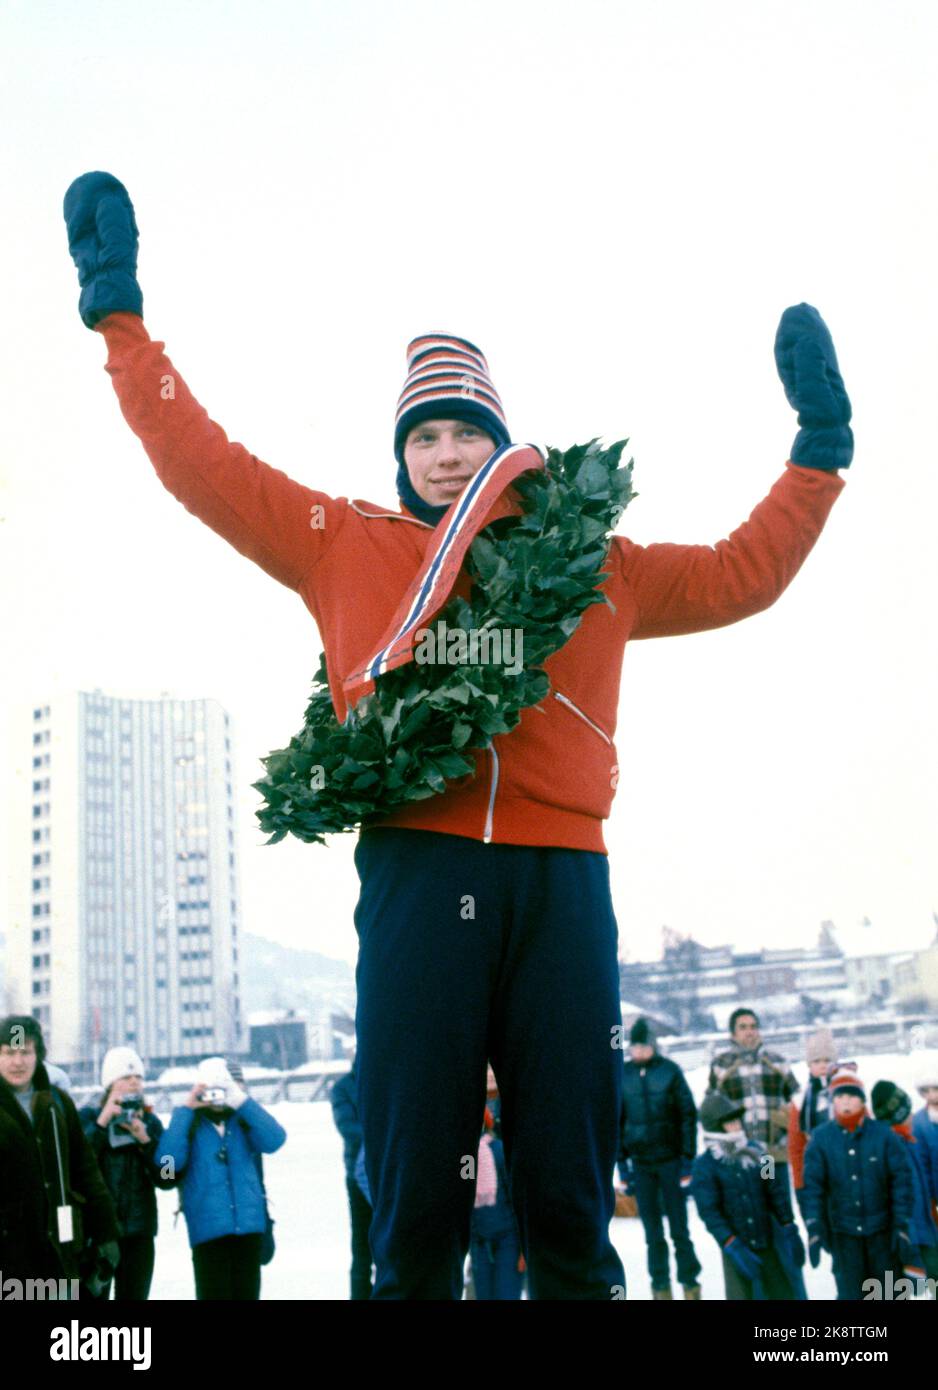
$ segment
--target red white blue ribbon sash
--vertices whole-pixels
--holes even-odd
[[[387,630],[373,655],[356,671],[342,681],[346,696],[354,695],[377,677],[412,660],[414,635],[445,603],[460,571],[469,545],[484,525],[494,504],[511,482],[523,472],[546,466],[546,456],[534,445],[508,444],[496,450],[472,479],[435,530],[421,568],[409,586]]]

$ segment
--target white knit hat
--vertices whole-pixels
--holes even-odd
[[[921,1092],[928,1087],[938,1087],[938,1057],[932,1051],[921,1058],[916,1068],[916,1087]]]
[[[232,1081],[225,1058],[220,1057],[209,1057],[200,1062],[197,1071],[197,1081],[208,1087],[228,1087]]]
[[[137,1076],[143,1079],[145,1074],[142,1060],[132,1048],[125,1046],[117,1046],[108,1050],[103,1059],[101,1074],[101,1084],[104,1089],[108,1089],[114,1081],[127,1076]]]

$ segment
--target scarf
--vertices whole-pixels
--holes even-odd
[[[439,524],[451,504],[435,506],[422,499],[413,487],[405,462],[400,462],[396,482],[398,496],[406,508],[419,519],[435,527]]]
[[[446,521],[436,529],[421,567],[408,587],[389,626],[372,655],[342,682],[344,694],[353,705],[360,696],[371,691],[376,678],[412,660],[414,637],[417,629],[444,606],[462,566],[467,550],[477,534],[491,519],[489,513],[510,483],[523,472],[546,465],[545,455],[534,446],[510,444],[497,449],[469,482],[460,497],[445,510]]]
[[[492,1135],[484,1134],[481,1139],[478,1155],[476,1189],[474,1207],[493,1206],[497,1203],[498,1186],[497,1169],[492,1148]]]
[[[811,1076],[802,1104],[800,1116],[800,1128],[803,1133],[810,1134],[820,1124],[829,1118],[830,1100],[822,1077]]]
[[[850,1132],[854,1132],[859,1128],[867,1114],[866,1110],[849,1115],[835,1114],[834,1118],[839,1125]]]
[[[763,1152],[756,1143],[751,1142],[744,1129],[731,1132],[702,1132],[705,1145],[716,1161],[725,1163],[738,1164],[743,1167],[762,1166]]]

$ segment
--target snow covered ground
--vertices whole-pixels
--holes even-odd
[[[273,1262],[263,1272],[262,1298],[278,1300],[339,1300],[348,1298],[349,1228],[341,1144],[328,1103],[287,1103],[270,1108],[289,1134],[285,1147],[265,1161],[265,1176],[274,1220],[277,1251]],[[158,1192],[160,1223],[152,1298],[160,1300],[189,1300],[194,1294],[191,1259],[183,1216],[174,1224],[177,1193]],[[616,1219],[611,1224],[611,1237],[622,1258],[631,1299],[651,1299],[641,1221]],[[877,1079],[891,1079],[910,1092],[918,1108],[920,1102],[914,1087],[918,1058],[913,1054],[858,1057],[859,1074],[869,1090]],[[691,1200],[689,1207],[691,1235],[703,1268],[701,1281],[704,1299],[723,1299],[722,1265],[718,1246],[702,1225]],[[818,1271],[804,1270],[810,1298],[834,1299],[835,1287],[827,1255]],[[687,1076],[698,1102],[706,1086],[706,1068],[698,1068]],[[795,1069],[800,1079],[805,1075],[805,1067]]]

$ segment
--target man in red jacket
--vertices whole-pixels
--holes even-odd
[[[567,643],[545,663],[552,694],[474,756],[475,774],[364,829],[354,855],[362,886],[355,919],[360,941],[357,1026],[360,1113],[374,1213],[375,1298],[459,1298],[473,1202],[472,1164],[482,1121],[487,1058],[492,1060],[502,1094],[505,1153],[533,1298],[620,1298],[625,1276],[609,1237],[620,1089],[617,935],[602,828],[618,781],[614,738],[622,657],[628,639],[700,631],[737,621],[774,603],[810,551],[843,484],[836,470],[850,463],[849,408],[828,332],[814,309],[803,305],[784,316],[775,347],[779,368],[802,427],[787,468],[744,525],[717,546],[637,545],[613,538],[604,604],[590,606]],[[80,316],[107,341],[108,367],[123,412],[166,487],[209,526],[302,598],[320,628],[336,716],[345,719],[343,683],[375,651],[407,587],[440,537],[439,522],[495,449],[511,443],[505,415],[481,351],[464,339],[436,333],[412,341],[395,426],[400,511],[311,490],[258,460],[211,421],[142,322],[142,297],[136,281],[137,230],[126,189],[110,175],[95,172],[80,177],[66,193],[65,216],[82,289]],[[518,510],[507,495],[487,518]]]

